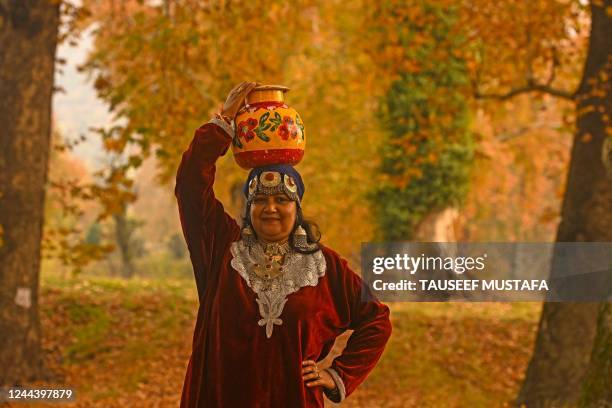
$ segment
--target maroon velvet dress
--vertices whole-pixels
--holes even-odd
[[[281,316],[283,325],[275,326],[269,339],[263,326],[258,325],[260,315],[255,294],[242,277],[231,265],[230,244],[241,239],[239,226],[226,212],[213,193],[216,160],[227,151],[232,139],[221,127],[208,122],[198,129],[179,167],[175,192],[178,202],[182,226],[193,266],[200,302],[194,335],[192,354],[188,365],[180,407],[324,407],[324,397],[322,387],[308,388],[302,378],[302,361],[308,359],[319,361],[329,353],[336,337],[348,329],[354,330],[342,355],[335,359],[332,366],[342,380],[347,397],[363,381],[379,359],[391,332],[388,307],[376,301],[366,302],[361,300],[361,280],[338,254],[329,248],[321,246],[327,268],[315,286],[306,286],[289,295]]]

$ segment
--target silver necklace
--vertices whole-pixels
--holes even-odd
[[[259,277],[267,280],[276,278],[283,273],[283,266],[285,255],[291,250],[288,242],[280,244],[278,243],[258,243],[262,246],[264,258],[260,260],[252,265],[250,269]]]
[[[310,254],[301,254],[291,250],[288,243],[267,245],[259,242],[248,245],[243,240],[232,243],[230,250],[233,257],[231,264],[257,296],[256,298],[261,318],[257,323],[261,326],[265,326],[266,337],[270,338],[275,325],[282,325],[281,315],[288,295],[295,292],[305,286],[316,286],[320,277],[325,274],[326,266],[325,259],[321,251]],[[275,268],[274,264],[278,265],[278,273],[271,271]],[[261,277],[258,271],[264,271]],[[270,264],[270,269],[264,266]],[[282,256],[282,260],[279,260],[278,256]]]

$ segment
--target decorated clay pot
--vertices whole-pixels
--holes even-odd
[[[294,165],[300,162],[303,157],[306,142],[303,122],[296,110],[285,104],[284,95],[289,89],[283,86],[273,85],[262,85],[254,88],[247,96],[245,105],[238,113],[235,119],[235,134],[232,145],[235,160],[240,167],[247,169],[272,164],[285,164]]]

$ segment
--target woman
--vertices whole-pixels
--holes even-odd
[[[373,368],[380,357],[391,332],[388,308],[377,301],[362,301],[362,281],[336,252],[318,243],[310,224],[303,219],[301,209],[304,186],[298,172],[292,166],[282,165],[255,168],[250,172],[244,191],[248,203],[242,230],[224,210],[213,191],[216,160],[227,151],[233,136],[231,121],[256,83],[244,82],[231,91],[220,114],[197,130],[193,140],[184,154],[177,174],[176,193],[182,226],[194,270],[200,302],[193,340],[193,347],[182,394],[181,407],[324,407],[323,394],[337,403],[352,393]],[[325,370],[316,363],[329,353],[336,337],[348,329],[354,330],[343,353]]]

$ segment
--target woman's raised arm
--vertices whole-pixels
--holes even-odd
[[[194,271],[199,296],[200,300],[205,292],[210,274],[216,269],[214,263],[219,253],[238,237],[240,230],[234,219],[225,212],[223,206],[215,197],[213,189],[215,174],[215,161],[226,152],[231,142],[231,137],[217,120],[213,120],[197,129],[193,139],[188,148],[183,154],[177,174],[175,192],[177,199],[183,232],[189,251]]]
[[[221,256],[228,245],[239,237],[240,229],[234,219],[225,212],[223,206],[215,197],[213,189],[217,159],[227,152],[233,136],[233,131],[228,122],[233,119],[244,102],[246,95],[258,84],[254,82],[243,82],[231,90],[226,99],[220,116],[203,125],[195,131],[194,137],[188,148],[183,154],[177,174],[175,192],[177,198],[182,228],[189,251],[194,271],[199,298],[204,295],[213,272],[220,270],[218,263],[222,261]]]

